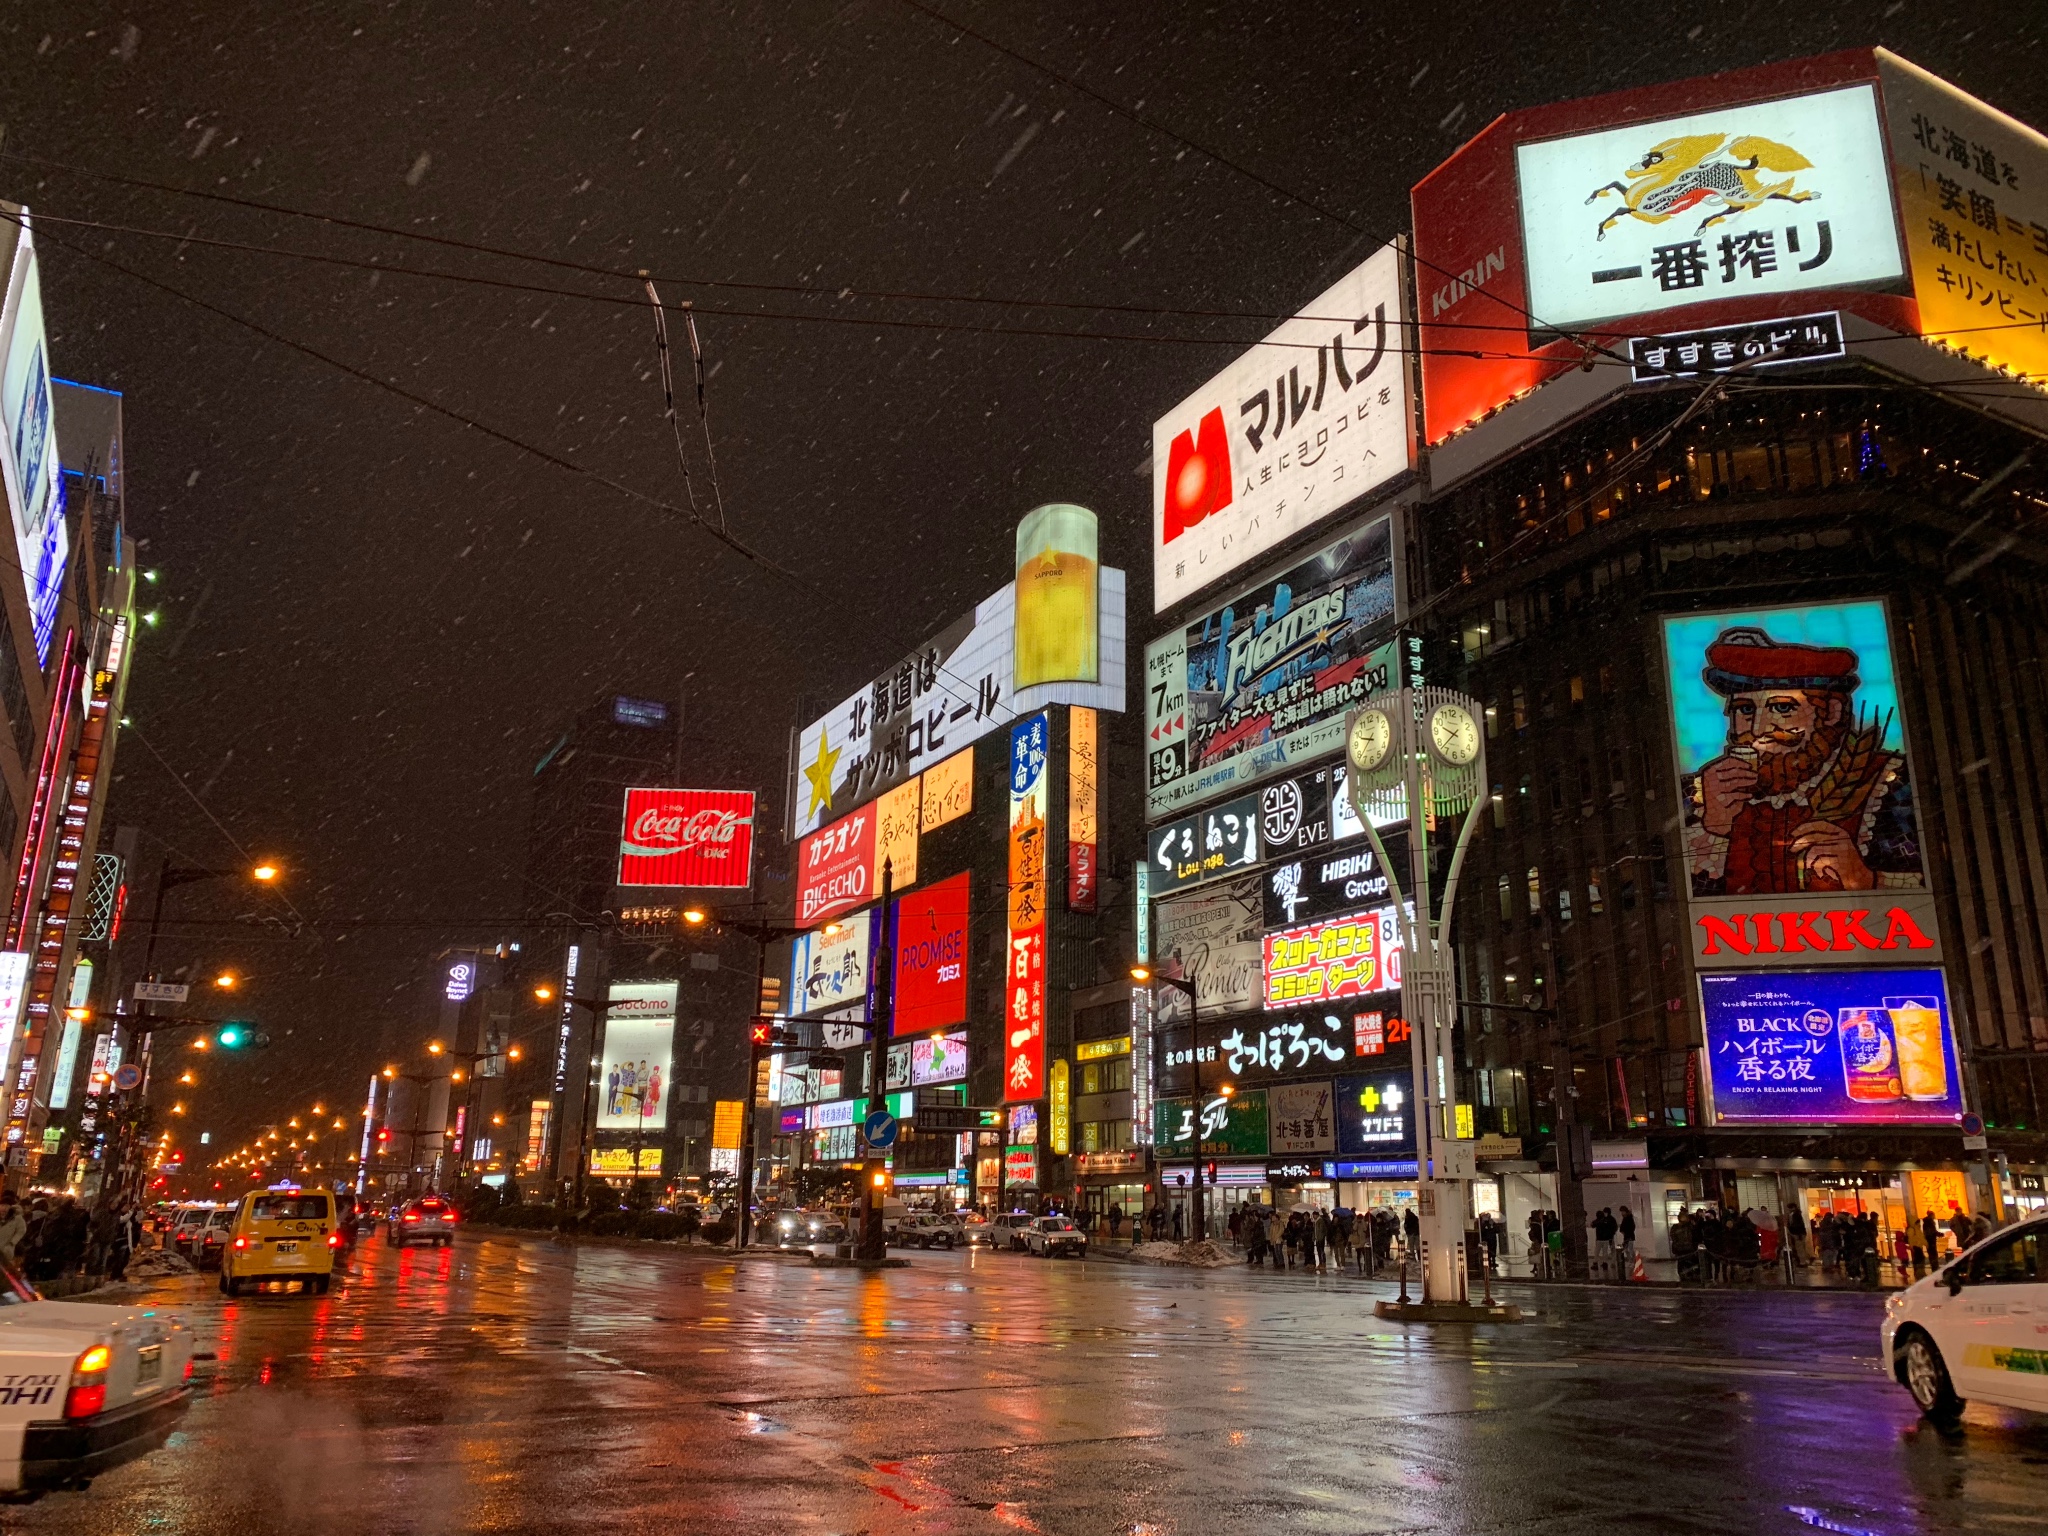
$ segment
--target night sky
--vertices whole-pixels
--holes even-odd
[[[1102,515],[1103,560],[1131,571],[1135,639],[1149,634],[1150,421],[1407,222],[1407,188],[1502,110],[1860,45],[1884,44],[2032,124],[2048,124],[2038,5],[1588,3],[1412,7],[861,0],[736,4],[9,3],[0,14],[1,193],[35,212],[56,372],[126,394],[129,524],[159,571],[161,622],[140,647],[109,819],[144,827],[144,859],[223,865],[242,847],[281,858],[306,929],[296,940],[231,920],[254,905],[220,889],[178,891],[169,961],[247,970],[249,1004],[278,1039],[262,1058],[210,1073],[191,1120],[225,1142],[324,1093],[354,1104],[370,1071],[431,1034],[423,983],[435,948],[514,934],[532,767],[571,713],[611,688],[685,701],[690,779],[767,790],[773,822],[797,700],[831,701],[1010,577],[1016,517],[1045,500],[1081,501]],[[663,407],[641,267],[700,310],[720,485],[730,532],[796,576],[765,572],[691,525],[115,270],[109,261],[675,507],[687,499]],[[227,195],[607,269],[615,277],[504,259],[107,180]],[[203,239],[374,262],[383,272],[198,244]],[[688,414],[691,477],[710,515],[704,451]],[[397,273],[401,266],[560,291],[532,292]],[[1110,739],[1126,769],[1137,757],[1130,730]]]

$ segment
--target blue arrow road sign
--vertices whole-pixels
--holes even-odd
[[[863,1123],[863,1135],[868,1145],[878,1149],[886,1149],[892,1146],[897,1137],[899,1126],[898,1120],[886,1109],[877,1109],[868,1114]]]

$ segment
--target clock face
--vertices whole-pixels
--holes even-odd
[[[1479,752],[1479,735],[1477,725],[1470,712],[1457,704],[1446,704],[1438,707],[1430,716],[1429,725],[1432,743],[1438,756],[1450,764],[1461,767],[1472,763]]]
[[[1348,746],[1348,756],[1353,767],[1361,772],[1367,772],[1378,767],[1386,758],[1391,747],[1392,729],[1386,714],[1376,710],[1368,710],[1357,717],[1352,726]]]

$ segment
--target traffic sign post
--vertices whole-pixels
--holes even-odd
[[[886,1109],[871,1110],[864,1120],[862,1128],[863,1136],[868,1146],[879,1151],[885,1151],[892,1147],[897,1139],[900,1122]]]

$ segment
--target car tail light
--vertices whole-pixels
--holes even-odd
[[[233,1247],[238,1251],[247,1249],[247,1241],[246,1237],[238,1236],[233,1239]]]
[[[95,1345],[83,1352],[75,1362],[63,1412],[66,1418],[85,1418],[95,1416],[104,1410],[106,1401],[106,1376],[111,1360],[111,1351],[106,1345]]]
[[[420,1216],[418,1212],[405,1212],[402,1218],[403,1221],[409,1223],[415,1223],[420,1220]]]
[[[183,1379],[187,1381],[191,1380],[194,1372],[194,1361],[188,1357],[183,1368]]]
[[[337,1230],[328,1234],[327,1241],[327,1245],[331,1248],[337,1248],[341,1246],[342,1234]]]

